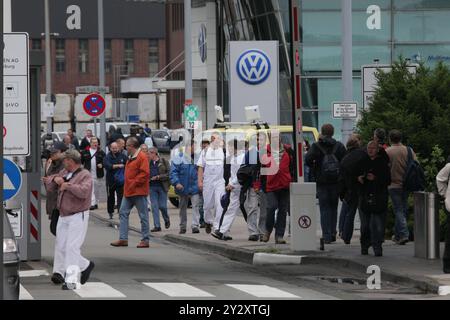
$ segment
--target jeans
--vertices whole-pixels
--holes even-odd
[[[336,236],[338,200],[339,201],[338,184],[332,184],[330,185],[317,185],[317,193],[319,201],[320,213],[321,226],[322,230],[322,234],[324,241],[333,241]]]
[[[375,251],[380,250],[382,246],[384,240],[385,228],[385,220],[386,212],[382,213],[378,213],[374,214],[370,212],[364,211],[360,208],[359,211],[361,223],[361,238],[360,236],[361,247],[367,249],[372,246]]]
[[[408,208],[408,193],[400,188],[394,188],[389,190],[393,206],[395,217],[395,221],[394,232],[396,240],[409,239],[409,231],[407,226]]]
[[[151,185],[150,190],[150,195],[152,212],[154,224],[154,228],[161,228],[160,221],[159,213],[161,210],[161,213],[165,222],[171,221],[168,215],[167,204],[167,193],[161,185]]]
[[[118,187],[114,184],[110,185],[107,185],[107,211],[111,216],[114,212],[115,202],[115,195],[117,195],[117,208],[119,208],[120,209],[123,196],[123,186],[119,187]]]
[[[135,206],[138,212],[141,221],[141,225],[142,241],[149,241],[149,218],[147,204],[147,196],[133,196],[131,197],[123,197],[121,205],[119,214],[120,220],[120,240],[128,240],[128,236],[129,216],[131,209]]]
[[[358,198],[354,199],[351,199],[348,204],[345,200],[342,203],[339,221],[339,230],[341,234],[341,238],[346,242],[350,242],[353,235],[354,227],[354,221],[357,209],[358,209]]]
[[[266,217],[266,230],[270,235],[275,225],[275,238],[283,238],[285,233],[286,225],[286,220],[287,214],[289,210],[289,206],[290,196],[289,189],[276,190],[278,191],[270,192],[266,193],[267,216]],[[278,208],[277,218],[275,223],[275,213]]]
[[[260,236],[260,231],[258,227],[258,216],[261,216],[261,208],[258,204],[259,197],[257,192],[251,187],[247,192],[247,198],[244,206],[247,212],[247,225],[248,231],[250,236],[255,235]],[[259,194],[263,193],[261,190]],[[264,225],[264,230],[266,229]]]

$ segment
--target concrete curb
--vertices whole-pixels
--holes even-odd
[[[372,264],[367,264],[355,261],[342,257],[332,257],[315,253],[300,253],[296,252],[292,254],[272,254],[256,252],[246,249],[233,247],[219,243],[212,243],[207,241],[194,239],[183,236],[169,234],[161,237],[150,236],[154,238],[159,238],[175,244],[184,245],[189,247],[214,253],[233,260],[257,266],[284,265],[326,264],[350,269],[357,272],[366,274],[367,268]],[[382,270],[381,276],[382,280],[405,285],[419,289],[427,293],[431,293],[441,295],[450,295],[450,286],[445,286],[441,285],[436,281],[430,278],[421,276],[409,276],[399,274],[390,270]],[[119,223],[94,213],[90,214],[101,221],[118,227]],[[129,230],[140,233],[140,229],[130,226]]]

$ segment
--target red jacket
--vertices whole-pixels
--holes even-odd
[[[149,193],[150,170],[148,157],[139,149],[133,157],[127,161],[125,168],[124,197],[141,196],[147,196]]]
[[[266,192],[272,192],[284,189],[289,189],[292,178],[290,171],[291,160],[288,152],[291,147],[290,145],[284,145],[284,150],[282,153],[281,158],[278,165],[276,164],[275,160],[271,154],[270,146],[268,145],[267,154],[263,156],[262,162],[265,170],[269,170],[266,181]],[[273,173],[269,172],[273,170]]]

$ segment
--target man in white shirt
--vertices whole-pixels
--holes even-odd
[[[225,174],[225,176],[229,175],[226,191],[230,192],[230,202],[227,209],[224,207],[219,222],[219,228],[211,234],[212,236],[220,240],[232,240],[229,234],[233,222],[240,208],[240,198],[241,186],[238,181],[237,174],[238,171],[244,161],[245,155],[244,149],[246,144],[242,141],[238,142],[237,140],[230,140],[228,143],[228,149],[226,161],[225,170],[230,172]]]
[[[205,229],[206,233],[210,233],[213,226],[215,230],[219,229],[220,220],[222,212],[221,198],[225,192],[224,167],[225,155],[223,149],[223,141],[221,138],[219,133],[214,133],[211,138],[211,143],[209,147],[202,151],[197,164],[198,168],[198,183],[199,189],[203,192],[204,204],[203,206],[204,210]]]

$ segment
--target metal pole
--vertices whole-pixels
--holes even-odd
[[[3,13],[3,28],[4,28],[3,32],[11,32],[11,16],[10,5],[11,5],[10,1],[3,1],[0,5],[1,10]],[[8,218],[4,216],[3,197],[3,173],[0,177],[0,196],[2,205],[0,215],[0,238],[3,239],[3,223],[4,223],[3,219]],[[2,248],[0,258],[0,276],[3,280],[3,272],[4,274],[3,265],[3,250]],[[0,300],[3,300],[4,294],[3,284],[0,291]],[[3,139],[1,139],[0,144],[0,148],[2,155],[3,159]],[[3,111],[0,116],[0,126],[4,127],[3,126]],[[0,161],[0,172],[3,172],[3,161]],[[3,87],[3,67],[1,73],[2,85],[2,89]],[[3,89],[0,93],[1,100],[3,101]],[[3,62],[3,49],[0,54]]]
[[[105,79],[104,56],[104,33],[103,10],[103,0],[98,0],[98,38],[99,70],[99,85],[101,89],[100,95],[105,96],[105,92],[103,89],[105,86]],[[106,140],[106,111],[101,115],[100,124],[100,136],[101,146],[102,150],[106,152],[107,141]]]
[[[192,50],[191,45],[192,45],[191,16],[191,0],[184,0],[184,27],[185,31],[184,34],[185,40],[184,38],[185,46],[185,101],[188,102],[193,99],[192,78]]]
[[[51,94],[52,90],[51,83],[51,53],[50,32],[50,28],[49,7],[49,0],[44,0],[45,12],[45,58],[46,80],[46,95],[45,102],[51,102]],[[52,117],[46,117],[47,127],[47,133],[52,133]]]
[[[342,18],[342,73],[343,95],[343,102],[351,102],[353,99],[353,81],[352,77],[353,73],[352,58],[352,0],[341,0]],[[342,122],[342,141],[345,145],[352,133],[354,124],[353,120],[345,117]]]

